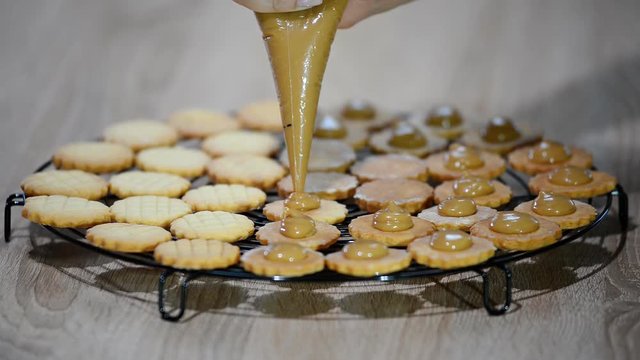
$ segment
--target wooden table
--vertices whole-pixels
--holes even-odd
[[[505,317],[489,317],[481,306],[478,277],[468,274],[450,278],[431,278],[387,284],[278,284],[205,278],[194,282],[184,322],[171,323],[160,320],[156,305],[158,271],[131,267],[62,242],[22,219],[14,219],[11,244],[0,244],[0,357],[10,359],[144,359],[151,358],[266,359],[298,358],[393,359],[455,358],[532,359],[640,358],[640,250],[638,233],[640,106],[640,5],[637,0],[601,1],[453,0],[417,2],[338,33],[327,73],[322,100],[323,108],[336,107],[349,97],[363,97],[391,110],[424,109],[437,102],[454,102],[472,119],[483,119],[492,114],[506,114],[542,124],[550,136],[592,149],[599,167],[618,176],[630,195],[632,223],[624,244],[614,215],[585,239],[514,266],[515,305]],[[266,56],[253,15],[228,1],[212,0],[25,0],[0,2],[0,108],[2,112],[0,139],[0,188],[5,195],[18,190],[20,180],[51,155],[55,148],[70,141],[95,138],[107,124],[136,117],[164,118],[175,109],[196,105],[229,111],[253,100],[275,96]]]

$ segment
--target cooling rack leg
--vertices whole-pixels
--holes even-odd
[[[167,310],[165,306],[166,298],[165,290],[166,280],[175,272],[171,270],[167,270],[160,275],[158,289],[158,303],[159,311],[163,320],[175,322],[181,319],[184,314],[186,306],[187,292],[189,282],[195,277],[188,274],[181,279],[179,286],[178,306],[175,315],[172,315],[175,309]]]
[[[622,228],[625,232],[628,227],[629,218],[628,211],[628,196],[624,190],[620,185],[616,185],[616,189],[618,200],[618,208],[619,220]]]
[[[7,198],[5,203],[4,218],[4,234],[5,242],[8,243],[10,242],[11,228],[11,211],[12,207],[17,206],[23,206],[25,203],[25,198],[24,194],[20,193],[14,193]]]
[[[512,300],[512,274],[510,269],[505,265],[499,265],[495,267],[503,272],[505,279],[505,284],[504,303],[495,307],[492,303],[490,298],[491,288],[490,280],[487,271],[482,270],[477,272],[482,276],[483,288],[483,303],[486,310],[490,315],[503,315],[509,310]]]

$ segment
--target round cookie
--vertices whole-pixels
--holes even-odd
[[[369,130],[373,131],[383,129],[397,120],[389,114],[376,108],[371,102],[363,99],[352,99],[345,103],[339,111],[339,117],[347,124],[353,123],[359,125],[364,126]]]
[[[254,223],[244,215],[235,214],[222,211],[200,211],[195,213],[186,215],[173,221],[170,228],[171,232],[178,238],[216,240],[228,242],[233,242],[245,239],[253,234],[254,230]]]
[[[374,152],[388,154],[392,153],[413,155],[419,157],[424,157],[434,152],[439,151],[446,147],[447,141],[432,134],[421,130],[406,122],[397,122],[393,128],[389,128],[373,134],[369,140],[369,145]],[[407,144],[406,140],[401,140],[407,137],[411,134],[414,142],[418,138],[424,140],[411,146],[405,145],[400,146],[400,144]],[[394,144],[394,139],[398,139],[398,145]]]
[[[332,224],[336,224],[342,222],[348,213],[346,206],[335,201],[320,199],[320,207],[312,210],[304,211],[303,214],[308,216],[317,221]],[[284,204],[284,200],[277,200],[264,206],[263,213],[270,221],[277,221],[281,220],[285,208]]]
[[[530,175],[547,172],[562,166],[573,166],[587,169],[591,168],[593,162],[593,158],[591,154],[585,150],[577,147],[563,145],[555,142],[548,141],[544,141],[534,146],[530,146],[517,149],[508,154],[508,160],[511,166],[515,169]]]
[[[129,171],[112,176],[109,182],[110,193],[119,198],[125,198],[133,196],[152,195],[171,197],[179,197],[185,193],[190,187],[191,183],[187,180],[177,175],[155,172]]]
[[[347,245],[340,251],[329,254],[325,257],[326,265],[331,270],[347,275],[361,277],[367,277],[386,274],[398,271],[406,268],[410,265],[411,257],[406,250],[387,248],[386,245],[372,241],[356,241]]]
[[[340,140],[350,145],[355,151],[366,147],[369,134],[368,131],[367,124],[351,121],[343,121],[331,115],[324,115],[317,118],[315,125],[314,138]]]
[[[27,197],[42,195],[62,195],[72,197],[78,197],[90,200],[97,200],[106,196],[108,192],[108,183],[102,178],[93,174],[78,170],[54,170],[39,172],[30,175],[22,181],[21,187]]]
[[[200,270],[208,270],[226,268],[237,263],[240,257],[240,250],[237,246],[216,240],[193,239],[193,240],[180,239],[180,240],[162,243],[154,250],[154,257],[157,262],[163,265],[179,269]]]
[[[157,245],[171,240],[171,233],[161,227],[145,225],[121,223],[109,223],[95,226],[87,230],[86,239],[94,245],[108,250],[135,253],[152,251]]]
[[[340,173],[330,172],[309,172],[307,176],[305,184],[305,192],[314,194],[325,200],[343,200],[352,197],[358,184],[357,179],[353,176]],[[292,177],[289,175],[280,180],[277,184],[278,195],[286,199],[293,191]]]
[[[471,236],[463,232],[449,231],[438,232],[430,236],[417,239],[410,244],[407,249],[417,263],[434,268],[449,269],[458,268],[475,265],[483,262],[492,257],[495,253],[496,249],[491,241],[475,236]],[[451,240],[444,240],[450,248],[440,248],[437,242],[443,233],[452,238]],[[465,244],[463,248],[455,249],[456,238],[466,238],[471,244]]]
[[[310,156],[308,164],[308,172],[338,172],[343,173],[347,171],[352,163],[356,160],[356,155],[352,148],[347,144],[338,140],[318,139],[314,139],[311,148]],[[287,168],[289,168],[289,161],[286,149],[280,153],[279,161]]]
[[[255,248],[248,251],[243,254],[240,260],[244,269],[257,275],[271,277],[275,276],[292,277],[304,276],[324,270],[324,256],[320,253],[293,243],[284,242]]]
[[[201,211],[205,210],[214,211],[223,211],[235,213],[247,212],[262,207],[266,200],[266,194],[258,188],[235,184],[230,185],[225,184],[209,185],[202,186],[196,189],[189,190],[181,199],[191,205],[194,211]]]
[[[237,114],[237,118],[239,122],[244,128],[262,131],[266,131],[279,133],[283,130],[279,104],[276,100],[267,100],[249,104],[240,109]]]
[[[529,187],[532,193],[537,194],[542,191],[565,195],[572,198],[588,198],[603,195],[615,189],[617,182],[616,178],[606,173],[598,171],[594,171],[568,166],[558,168],[546,173],[542,173],[535,176],[529,180]],[[562,180],[570,176],[576,177],[576,179],[569,179],[566,181],[558,183],[553,183],[552,178],[556,178]]]
[[[206,154],[199,150],[189,149],[181,147],[162,147],[143,150],[136,156],[136,166],[142,170],[167,173],[173,174],[187,178],[191,178],[200,176],[204,173],[206,164],[210,159]]]
[[[348,228],[351,236],[358,241],[363,240],[370,240],[379,242],[389,246],[405,246],[417,238],[432,234],[435,230],[434,226],[430,221],[415,217],[411,217],[412,227],[406,230],[400,231],[383,231],[375,228],[373,225],[374,214],[357,217],[351,221]]]
[[[373,213],[383,208],[387,203],[392,201],[403,208],[410,213],[416,213],[430,205],[433,198],[433,188],[427,184],[416,180],[404,179],[385,179],[381,180],[377,180],[366,183],[357,188],[354,197],[357,204],[362,210]]]
[[[526,213],[539,218],[551,221],[559,225],[563,229],[573,229],[588,225],[596,219],[596,209],[589,204],[568,198],[561,195],[541,192],[536,199],[522,203],[515,207],[515,211]]]
[[[122,144],[129,147],[134,151],[139,151],[144,149],[153,147],[170,146],[174,145],[178,139],[178,134],[172,127],[156,121],[141,119],[128,121],[114,124],[106,128],[103,134],[106,142]]]
[[[424,210],[418,214],[418,217],[429,221],[435,225],[438,230],[458,230],[467,231],[477,222],[493,217],[497,212],[496,210],[485,206],[477,206],[473,200],[468,198],[449,198],[435,206]],[[463,203],[461,207],[456,203]],[[452,207],[447,206],[452,205]]]
[[[383,155],[369,156],[363,160],[356,162],[351,168],[350,172],[357,177],[359,181],[366,182],[375,180],[403,178],[424,181],[428,180],[428,169],[425,161],[412,155],[406,154],[387,154]]]
[[[169,117],[168,124],[177,130],[180,136],[184,138],[194,138],[198,139],[205,138],[209,136],[227,131],[237,130],[241,125],[231,117],[223,113],[202,109],[186,109],[174,113]]]
[[[165,228],[174,220],[192,212],[190,205],[178,199],[160,196],[135,196],[116,201],[111,207],[111,212],[116,222],[159,226]]]
[[[492,152],[504,155],[515,148],[536,142],[542,138],[542,131],[529,124],[519,122],[517,126],[510,118],[497,116],[490,119],[486,125],[482,126],[478,126],[464,133],[460,140],[465,145]]]
[[[280,229],[281,225],[280,221],[268,223],[260,228],[256,233],[256,238],[262,245],[268,245],[283,242],[288,242],[295,243],[309,249],[316,250],[327,248],[336,242],[341,235],[340,231],[336,227],[320,221],[315,223],[316,231],[313,235],[297,239],[288,237],[281,234]]]
[[[57,169],[74,169],[81,170],[93,173],[99,173],[118,172],[132,167],[134,159],[134,154],[132,150],[124,145],[101,142],[78,142],[65,145],[59,148],[55,153],[53,157],[53,162]]]
[[[212,182],[226,184],[239,184],[257,187],[264,190],[273,188],[277,182],[279,180],[286,175],[286,170],[275,161],[269,158],[252,155],[230,155],[214,159],[209,162],[207,166],[207,171]]]
[[[87,228],[99,224],[106,223],[111,221],[111,215],[107,206],[100,202],[88,200],[83,198],[69,197],[61,195],[42,195],[27,198],[22,212],[22,216],[32,222],[40,224],[63,228],[72,227]]]
[[[512,191],[507,185],[495,180],[489,180],[478,178],[469,178],[463,177],[456,180],[446,181],[436,187],[434,193],[434,200],[436,204],[438,204],[450,197],[468,197],[473,199],[478,206],[487,206],[492,208],[496,208],[509,202],[512,196]],[[467,190],[460,190],[460,193],[456,192],[455,188],[466,181],[471,181],[471,179],[486,182],[485,188],[487,184],[494,190],[488,193],[479,193],[475,196],[473,192],[483,188],[481,187],[468,186]],[[465,189],[461,185],[460,189]]]
[[[507,211],[496,214],[493,218],[481,221],[472,226],[470,230],[471,235],[492,241],[497,248],[508,250],[532,250],[552,244],[562,237],[562,232],[560,228],[556,223],[543,219],[534,217],[530,215],[514,211]],[[515,222],[522,218],[525,222],[525,230],[518,232],[517,223]],[[503,232],[496,231],[498,225],[505,229]]]
[[[461,146],[452,146],[450,150],[430,155],[426,160],[426,164],[429,170],[429,174],[433,180],[441,182],[460,178],[464,175],[481,177],[490,179],[495,178],[503,174],[507,168],[504,159],[499,155],[485,151],[477,151]]]
[[[464,120],[458,109],[449,105],[441,105],[433,108],[427,113],[420,113],[412,114],[408,117],[408,121],[424,131],[433,133],[437,136],[451,141],[460,137],[465,130]]]
[[[234,131],[230,131],[208,137],[202,144],[202,149],[208,154],[213,157],[218,157],[228,155],[240,155],[245,154],[269,157],[277,153],[280,148],[280,141],[274,136],[268,133],[251,131],[238,130]]]

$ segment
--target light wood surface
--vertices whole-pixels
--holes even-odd
[[[363,97],[391,110],[422,109],[441,101],[457,103],[470,118],[481,119],[495,112],[540,123],[551,137],[582,145],[595,152],[597,166],[618,176],[630,195],[632,225],[624,246],[614,214],[586,239],[514,266],[515,307],[504,317],[489,317],[481,306],[479,279],[472,274],[391,283],[291,284],[203,279],[194,282],[185,320],[177,324],[161,321],[155,304],[158,272],[129,266],[55,240],[52,235],[14,215],[12,243],[0,245],[0,358],[13,359],[176,359],[273,359],[296,358],[325,359],[473,359],[640,359],[640,250],[638,233],[640,106],[640,5],[637,0],[600,1],[452,0],[444,1],[418,1],[338,34],[323,89],[322,107],[333,108],[349,97]],[[194,105],[229,110],[253,100],[275,96],[266,56],[253,15],[227,0],[5,0],[0,2],[0,190],[6,195],[19,189],[19,181],[48,157],[56,147],[73,140],[96,138],[107,124],[134,117],[163,118],[176,109]]]

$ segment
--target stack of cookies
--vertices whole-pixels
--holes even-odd
[[[616,178],[592,169],[592,156],[587,150],[542,139],[540,131],[503,117],[494,117],[484,126],[468,126],[458,110],[450,106],[438,106],[428,113],[396,116],[379,110],[372,104],[363,100],[347,102],[341,109],[319,114],[310,159],[305,191],[318,199],[316,205],[285,217],[285,203],[295,196],[282,137],[279,107],[276,101],[253,102],[235,112],[236,116],[203,109],[188,109],[172,113],[166,122],[140,119],[114,124],[104,131],[102,141],[69,143],[55,151],[52,162],[56,169],[32,174],[21,183],[27,198],[22,216],[33,222],[54,227],[86,228],[86,239],[95,246],[118,252],[152,253],[158,263],[180,269],[218,269],[236,265],[261,276],[302,276],[327,269],[351,276],[368,277],[399,271],[413,263],[446,269],[470,266],[486,261],[498,251],[533,250],[550,244],[562,237],[562,231],[587,225],[595,219],[596,209],[579,199],[607,194],[616,187]],[[530,176],[530,192],[538,196],[509,209],[513,190],[499,179],[508,166]],[[294,237],[281,231],[286,225],[298,231]],[[196,180],[207,177],[209,184],[194,187]],[[242,251],[234,242],[243,242],[252,250]],[[304,232],[301,224],[314,224],[311,231]],[[348,207],[360,209],[349,214]]]

